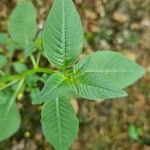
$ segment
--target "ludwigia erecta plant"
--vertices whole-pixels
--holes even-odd
[[[15,101],[18,97],[18,95],[24,91],[30,92],[33,104],[43,104],[43,108],[41,114],[41,121],[43,133],[48,141],[53,145],[56,150],[68,150],[76,137],[78,132],[79,124],[73,108],[70,102],[71,99],[75,97],[91,100],[101,100],[127,96],[127,94],[123,89],[132,84],[144,75],[144,69],[134,62],[118,53],[107,50],[103,51],[99,50],[90,54],[81,60],[78,58],[83,48],[83,43],[84,39],[83,28],[79,15],[72,0],[54,0],[53,5],[47,18],[43,31],[38,32],[37,23],[36,21],[37,17],[36,10],[30,1],[24,1],[19,3],[10,16],[8,24],[8,30],[10,37],[2,33],[0,35],[0,40],[1,46],[5,46],[6,50],[1,49],[0,59],[4,61],[0,61],[0,122],[0,141],[4,140],[16,132],[20,126],[20,115]],[[47,59],[54,67],[50,68],[46,68],[40,67],[40,56],[44,55]],[[21,58],[15,63],[11,61],[14,53],[18,48],[23,50]],[[32,61],[34,67],[29,69],[25,64],[25,63],[28,58]],[[44,84],[44,88],[40,91],[37,83],[40,79]],[[11,73],[10,67],[13,67],[16,73]]]

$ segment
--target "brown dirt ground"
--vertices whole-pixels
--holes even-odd
[[[111,49],[122,53],[131,59],[136,61],[143,66],[144,66],[148,73],[145,76],[132,86],[127,89],[129,96],[121,99],[108,100],[100,102],[93,102],[82,100],[78,100],[79,108],[78,116],[80,121],[80,130],[77,138],[71,149],[74,150],[150,150],[150,72],[149,74],[150,68],[150,0],[75,0],[76,5],[83,21],[85,30],[85,43],[83,55],[87,54],[93,51],[103,49]],[[20,105],[22,105],[21,111],[22,117],[22,125],[19,131],[10,139],[0,143],[0,150],[53,150],[45,140],[42,134],[40,124],[40,107],[32,106],[27,93]],[[8,17],[12,9],[16,4],[18,0],[0,0],[0,31],[7,32],[7,23]],[[39,27],[42,27],[48,12],[49,6],[51,6],[52,2],[51,0],[33,0],[34,3],[38,11],[39,19],[38,18]],[[130,124],[135,125],[140,131],[139,136],[139,140],[135,141],[130,138],[128,134],[128,128]]]

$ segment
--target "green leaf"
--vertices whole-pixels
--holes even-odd
[[[2,55],[0,55],[0,69],[4,67],[7,63],[7,59],[6,56]]]
[[[10,137],[11,136],[17,131],[20,126],[20,124],[21,120],[20,115],[15,103],[13,101],[12,105],[10,100],[8,96],[7,100],[8,98],[9,100],[8,99],[5,103],[1,104],[0,105],[0,141],[4,140]]]
[[[83,47],[83,30],[81,20],[72,0],[55,0],[53,5],[46,22],[44,30],[43,41],[44,49],[48,58],[50,62],[58,67],[65,68],[68,66],[73,64],[77,59]]]
[[[72,90],[72,85],[70,81],[65,77],[64,76],[64,75],[60,73],[56,73],[54,74],[48,78],[45,84],[43,89],[42,90],[32,102],[34,103],[32,104],[39,104],[44,102],[45,101],[49,100],[49,98],[53,99],[57,97],[63,96],[67,96],[69,97]]]
[[[141,77],[143,76],[145,72],[144,69],[134,62],[130,60],[124,56],[118,53],[110,51],[99,51],[89,55],[78,63],[74,68],[74,72],[84,72],[99,73],[109,79],[120,87],[123,88],[124,88],[132,84],[136,81]]]
[[[38,35],[35,41],[35,44],[38,50],[43,50],[43,32],[41,30],[38,34]]]
[[[22,47],[21,45],[12,40],[8,43],[7,48],[7,50],[12,53],[19,49],[23,48]]]
[[[6,102],[8,98],[8,93],[7,96],[5,92],[4,94],[1,90],[0,92],[0,104],[4,104]]]
[[[48,81],[49,75],[45,73],[42,75],[41,81],[44,83],[46,83],[47,79]]]
[[[0,141],[4,140],[11,136],[12,135],[17,131],[20,126],[21,119],[20,116],[19,112],[16,106],[15,100],[21,89],[24,83],[24,80],[21,80],[16,86],[14,93],[11,91],[7,91],[9,90],[5,91],[5,90],[3,91],[7,93],[5,94],[7,97],[5,101],[5,102],[0,105]]]
[[[37,49],[36,44],[34,42],[30,42],[27,46],[26,44],[25,51],[24,50],[25,53],[26,58],[27,57],[33,54]]]
[[[16,72],[19,73],[20,73],[27,70],[27,66],[25,64],[18,62],[14,63],[13,62],[13,66]]]
[[[36,86],[36,84],[38,80],[38,75],[34,74],[31,75],[26,77],[25,83],[26,83],[28,87],[32,87]]]
[[[30,96],[33,101],[37,96],[37,93],[41,92],[40,91],[38,87],[36,88],[32,88],[30,91]]]
[[[0,44],[5,45],[7,45],[9,41],[9,40],[8,36],[3,33],[0,32]]]
[[[126,92],[121,89],[110,80],[106,78],[102,74],[98,73],[91,72],[87,72],[85,73],[79,74],[75,76],[74,83],[76,90],[77,93],[80,97],[85,98],[91,100],[96,100],[112,98],[118,97],[122,97],[127,95]]]
[[[139,138],[139,136],[137,128],[133,125],[133,124],[129,126],[128,129],[128,133],[131,139],[136,140],[140,139]]]
[[[37,17],[36,10],[32,3],[28,1],[23,1],[18,4],[18,5],[14,10],[11,15],[9,20],[8,27],[9,32],[13,40],[19,44],[22,45],[23,49],[29,42],[31,42],[35,36],[37,32],[37,26],[36,19]]]
[[[52,99],[44,104],[42,112],[42,120],[41,118],[42,127],[44,134],[47,140],[54,146],[56,150],[68,150],[70,146],[73,142],[77,135],[78,129],[78,120],[75,115],[74,111],[71,105],[67,99],[61,98],[54,98],[56,99]]]

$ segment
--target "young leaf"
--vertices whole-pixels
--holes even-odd
[[[33,101],[37,96],[37,93],[41,92],[39,91],[41,90],[37,87],[38,88],[32,88],[30,91],[30,96]]]
[[[0,55],[0,69],[4,67],[7,63],[7,59],[6,56],[2,55]]]
[[[27,87],[35,87],[38,80],[38,75],[37,74],[33,74],[27,77],[26,78],[25,82],[27,85]]]
[[[18,4],[18,5],[12,13],[9,20],[8,27],[9,32],[12,38],[15,42],[20,44],[24,48],[28,43],[32,41],[35,36],[37,31],[37,27],[36,18],[37,17],[36,10],[32,3],[28,1],[23,1]]]
[[[13,66],[16,72],[19,73],[20,73],[27,70],[28,69],[26,65],[24,63],[16,62],[12,64],[14,65]]]
[[[35,45],[38,50],[43,51],[43,31],[40,31],[38,34],[37,38],[35,40]]]
[[[72,1],[73,0],[55,0],[53,5],[46,22],[44,30],[44,40],[43,38],[44,49],[48,58],[50,62],[58,67],[66,68],[69,65],[73,64],[77,59],[79,55],[82,50],[83,44],[83,30],[81,21],[77,11]]]
[[[37,49],[36,44],[34,42],[30,42],[30,43],[26,45],[25,50],[24,52],[26,57],[27,57],[33,54]]]
[[[54,98],[56,99],[52,99],[44,104],[42,112],[42,120],[41,118],[42,127],[44,134],[47,140],[54,146],[56,150],[68,150],[70,145],[72,144],[77,135],[78,129],[78,121],[76,117],[73,109],[71,105],[67,99],[61,98]]]
[[[0,105],[0,141],[4,140],[8,138],[16,132],[20,126],[20,124],[21,120],[20,115],[15,103],[12,104],[11,107],[9,107],[11,102],[12,101],[7,100],[5,103],[1,104]]]
[[[130,60],[122,55],[118,53],[110,51],[99,51],[89,55],[78,63],[74,68],[74,72],[85,72],[98,73],[104,76],[109,79],[120,87],[123,88],[124,88],[130,85],[144,75],[144,69],[134,62]]]
[[[85,72],[87,73],[79,74],[75,77],[75,79],[74,83],[76,90],[77,94],[79,94],[79,96],[84,98],[94,100],[105,99],[118,97],[122,97],[127,95],[126,92],[121,89],[110,80],[106,78],[102,74],[98,73],[90,72]]]
[[[68,95],[69,97],[69,91],[70,93],[72,86],[70,81],[69,83],[69,81],[66,77],[65,78],[63,74],[59,73],[57,73],[53,74],[51,77],[50,76],[47,80],[45,84],[43,89],[42,90],[32,102],[34,103],[32,104],[39,104],[44,102],[45,101],[49,100],[49,98],[53,99],[57,97],[66,96]]]
[[[135,125],[131,124],[128,128],[128,134],[130,138],[134,140],[138,140],[139,138],[139,134],[137,129]]]
[[[10,41],[7,46],[7,50],[12,53],[14,53],[17,49],[21,49],[22,47],[20,44],[15,42],[16,41],[11,40]]]

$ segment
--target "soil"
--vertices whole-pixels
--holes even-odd
[[[94,102],[84,100],[80,99],[75,107],[78,107],[78,117],[80,121],[80,128],[78,137],[72,146],[71,150],[150,150],[150,0],[75,0],[76,6],[81,16],[84,25],[85,33],[85,41],[84,50],[81,57],[87,54],[97,50],[109,49],[112,50],[117,51],[125,55],[132,60],[134,60],[144,67],[147,72],[145,76],[132,86],[126,89],[128,93],[128,97],[124,98]],[[46,141],[42,134],[40,122],[40,116],[41,106],[33,106],[28,93],[25,93],[22,101],[18,102],[22,117],[22,124],[20,129],[14,136],[7,140],[0,143],[0,150],[52,150],[53,148]],[[0,31],[7,33],[7,22],[9,15],[19,0],[0,0]],[[52,0],[33,0],[38,12],[38,20],[39,28],[42,28],[50,6],[52,5]],[[138,136],[139,136],[138,140],[135,140],[129,136],[129,126],[132,125],[139,131]]]

